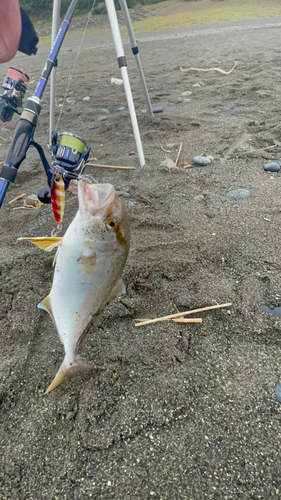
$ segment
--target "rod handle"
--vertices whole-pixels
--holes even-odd
[[[25,119],[21,119],[18,124],[15,131],[13,139],[5,160],[4,165],[0,173],[0,208],[2,204],[8,188],[9,184],[15,180],[18,170],[21,164],[25,158],[27,151],[29,147],[30,141],[33,136],[35,124]]]

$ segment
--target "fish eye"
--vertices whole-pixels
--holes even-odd
[[[110,229],[116,229],[118,226],[118,224],[116,220],[112,219],[108,219],[106,222],[107,227]]]

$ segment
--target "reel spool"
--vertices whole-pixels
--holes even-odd
[[[0,117],[1,121],[6,122],[10,121],[12,118],[14,113],[20,114],[17,110],[18,107],[22,107],[22,103],[26,90],[26,86],[29,80],[28,75],[24,73],[20,70],[14,67],[9,67],[7,74],[4,80],[3,87],[3,92],[0,96]]]
[[[59,134],[55,130],[52,135],[52,146],[51,144],[52,151],[55,157],[55,163],[60,167],[68,171],[78,173],[89,156],[90,150],[90,146],[87,146],[85,141],[82,138],[75,134],[67,132],[64,132]],[[60,143],[57,142],[60,136]]]

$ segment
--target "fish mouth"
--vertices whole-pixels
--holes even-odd
[[[78,189],[79,205],[80,209],[82,208],[92,216],[96,215],[102,209],[112,202],[115,197],[115,190],[113,185],[109,184],[90,184],[82,180],[80,180],[78,184]]]

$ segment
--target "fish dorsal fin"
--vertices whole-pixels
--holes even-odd
[[[48,252],[49,252],[54,248],[58,246],[62,239],[63,238],[57,237],[39,237],[35,238],[21,237],[22,238],[18,238],[18,241],[26,240],[36,245],[40,248]]]
[[[50,295],[49,295],[43,299],[37,306],[40,309],[44,310],[48,312],[52,318],[55,324],[55,321],[51,305]]]

